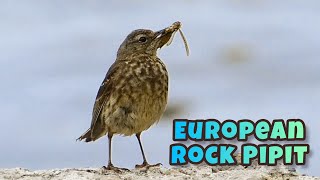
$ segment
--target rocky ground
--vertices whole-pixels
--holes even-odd
[[[129,171],[122,171],[118,172],[112,171],[106,171],[102,169],[92,168],[80,168],[64,169],[42,170],[32,171],[20,168],[8,169],[0,169],[0,180],[41,180],[45,179],[56,180],[108,180],[116,180],[120,179],[131,180],[143,179],[141,180],[156,179],[224,179],[248,179],[252,180],[263,179],[319,179],[318,177],[313,177],[302,175],[296,172],[295,169],[280,165],[275,167],[261,166],[257,166],[244,167],[240,165],[236,166],[212,166],[201,165],[197,166],[179,167],[170,168],[170,169],[162,167],[155,167],[148,169],[136,169]]]

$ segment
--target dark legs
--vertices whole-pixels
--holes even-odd
[[[161,165],[161,163],[156,163],[158,164],[151,165],[147,162],[144,152],[140,138],[141,133],[137,133],[136,136],[139,143],[141,152],[143,157],[143,163],[141,165],[137,165],[134,167],[138,168],[147,167],[147,168]]]
[[[108,170],[112,170],[117,171],[124,170],[129,171],[128,169],[124,168],[120,168],[113,166],[112,162],[111,161],[111,156],[112,158],[111,153],[112,148],[111,148],[112,146],[111,145],[113,134],[109,133],[108,134],[108,138],[109,142],[108,147],[109,145],[108,149],[109,147],[109,154],[108,165],[107,167],[103,166],[104,169]]]
[[[113,166],[112,162],[111,161],[111,156],[112,158],[111,153],[112,148],[110,147],[113,145],[111,145],[113,134],[109,134],[108,132],[108,144],[109,148],[108,146],[109,152],[108,167]]]
[[[139,143],[141,152],[143,157],[143,163],[140,165],[136,165],[136,168],[142,167],[148,165],[144,152],[140,138],[141,133],[137,133],[139,134],[136,134],[137,139]]]
[[[108,143],[109,155],[108,163],[107,167],[105,166],[103,166],[103,169],[108,170],[113,170],[119,172],[125,170],[125,171],[129,171],[128,169],[124,168],[115,167],[112,163],[112,139],[113,135],[112,133],[108,133],[108,139],[109,145]],[[140,148],[143,158],[143,163],[141,165],[137,165],[134,167],[139,168],[147,167],[145,168],[149,169],[151,167],[158,166],[162,164],[160,163],[159,163],[151,165],[148,163],[146,158],[145,155],[142,145],[140,137],[141,133],[137,133],[136,136],[138,140]]]

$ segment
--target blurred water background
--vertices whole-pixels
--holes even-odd
[[[169,111],[159,124],[142,135],[145,151],[151,163],[161,162],[168,167],[169,146],[172,142],[172,118],[200,119],[201,118],[232,119],[236,120],[245,118],[255,120],[262,118],[271,120],[279,118],[302,118],[306,123],[311,151],[305,167],[298,169],[303,173],[320,176],[319,136],[320,68],[320,2],[316,0],[299,1],[295,0],[250,0],[198,1],[194,0],[162,1],[104,1],[100,0],[90,1],[79,0],[63,1],[17,1],[1,0],[0,5],[0,78],[1,82],[0,105],[1,120],[0,167],[22,167],[36,169],[75,167],[100,167],[107,162],[107,139],[103,138],[96,142],[88,144],[74,140],[90,126],[91,113],[97,90],[107,70],[114,60],[117,49],[128,33],[137,28],[161,29],[178,20],[183,23],[183,30],[188,39],[192,56],[186,57],[182,41],[177,35],[172,45],[161,50],[159,55],[167,65],[170,75],[170,100]],[[113,161],[115,165],[131,168],[142,161],[136,137],[124,137],[116,136],[113,142]]]

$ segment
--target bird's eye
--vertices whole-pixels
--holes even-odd
[[[140,37],[139,40],[139,42],[146,42],[147,40],[147,38],[145,37]]]

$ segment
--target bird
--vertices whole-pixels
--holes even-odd
[[[153,31],[149,29],[138,29],[133,31],[127,36],[118,49],[116,59],[109,69],[98,91],[93,109],[91,125],[89,129],[80,136],[77,140],[88,142],[95,141],[103,136],[107,135],[108,139],[109,156],[108,163],[104,168],[108,170],[122,170],[126,168],[120,168],[113,165],[111,155],[112,139],[114,135],[118,135],[131,136],[135,134],[139,144],[143,160],[142,164],[136,165],[136,168],[159,166],[162,163],[153,164],[149,164],[146,158],[141,141],[141,133],[146,130],[159,121],[166,108],[168,97],[168,72],[165,65],[157,55],[157,51],[165,45],[169,45],[176,31],[180,30],[181,24],[178,20],[168,27],[158,31]]]

